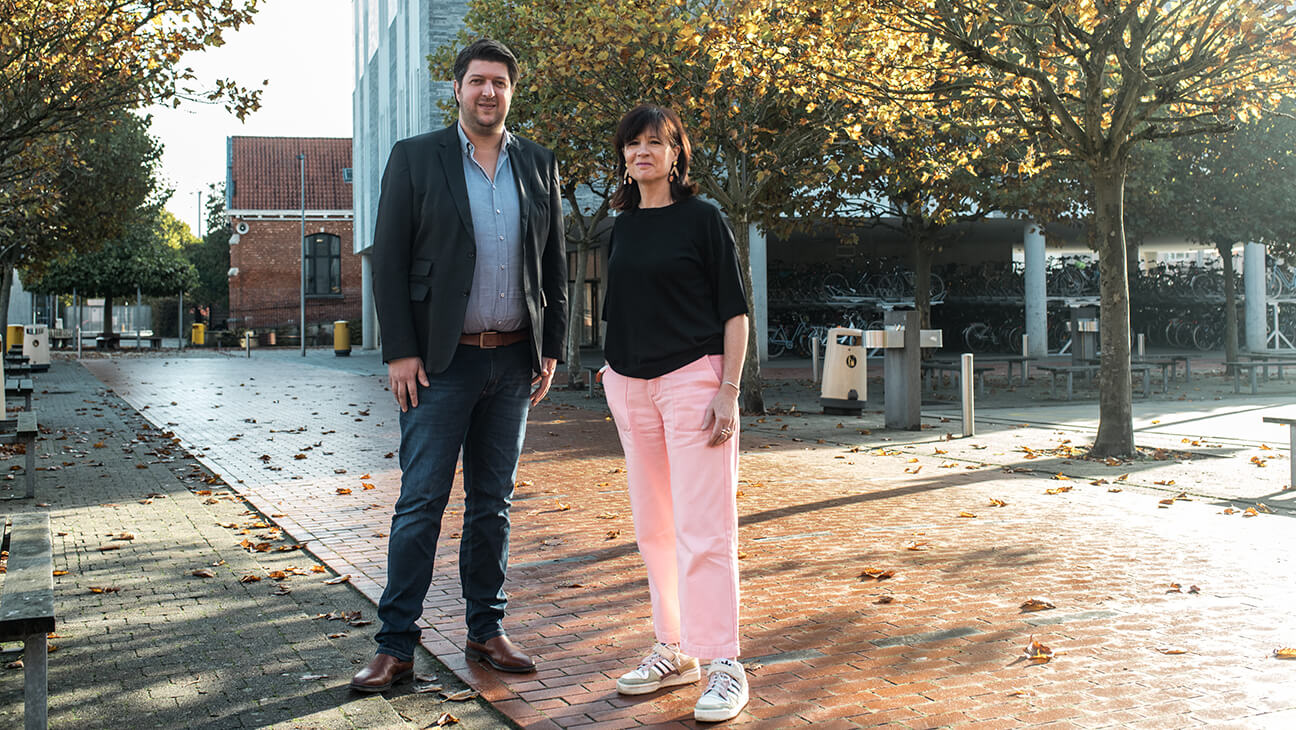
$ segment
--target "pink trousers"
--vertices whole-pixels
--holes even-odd
[[[718,446],[708,446],[711,430],[702,428],[705,411],[721,386],[722,357],[708,355],[665,375],[650,379],[629,378],[606,369],[603,382],[625,455],[630,499],[638,546],[647,568],[656,639],[664,643],[680,643],[685,654],[706,659],[739,657],[738,621],[739,613],[736,492],[739,445],[737,434]]]

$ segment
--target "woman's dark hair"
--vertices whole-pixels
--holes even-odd
[[[485,38],[476,41],[462,49],[456,57],[453,67],[454,80],[461,85],[471,61],[482,60],[504,63],[507,67],[511,84],[515,84],[519,75],[519,65],[517,59],[509,48],[502,43],[493,39]]]
[[[670,109],[657,105],[643,104],[626,113],[620,121],[614,139],[614,147],[617,159],[616,173],[619,186],[610,201],[610,207],[617,211],[633,210],[640,207],[641,195],[638,184],[634,182],[626,183],[627,172],[624,151],[627,144],[646,131],[654,132],[678,151],[676,163],[677,177],[670,184],[672,200],[676,202],[694,196],[698,187],[688,176],[691,159],[691,144],[683,124],[678,115]]]

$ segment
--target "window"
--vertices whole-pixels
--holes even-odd
[[[305,244],[306,252],[305,264],[306,292],[307,296],[338,296],[342,294],[340,278],[341,261],[340,238],[334,234],[320,233],[307,236]]]

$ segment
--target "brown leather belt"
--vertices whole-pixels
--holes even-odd
[[[510,345],[530,338],[530,329],[523,329],[509,332],[499,332],[491,331],[469,334],[462,334],[459,340],[460,344],[469,345],[485,349],[490,349]]]

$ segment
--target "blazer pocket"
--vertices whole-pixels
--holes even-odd
[[[429,259],[422,259],[416,258],[411,261],[409,276],[428,276],[432,270],[433,262]]]

